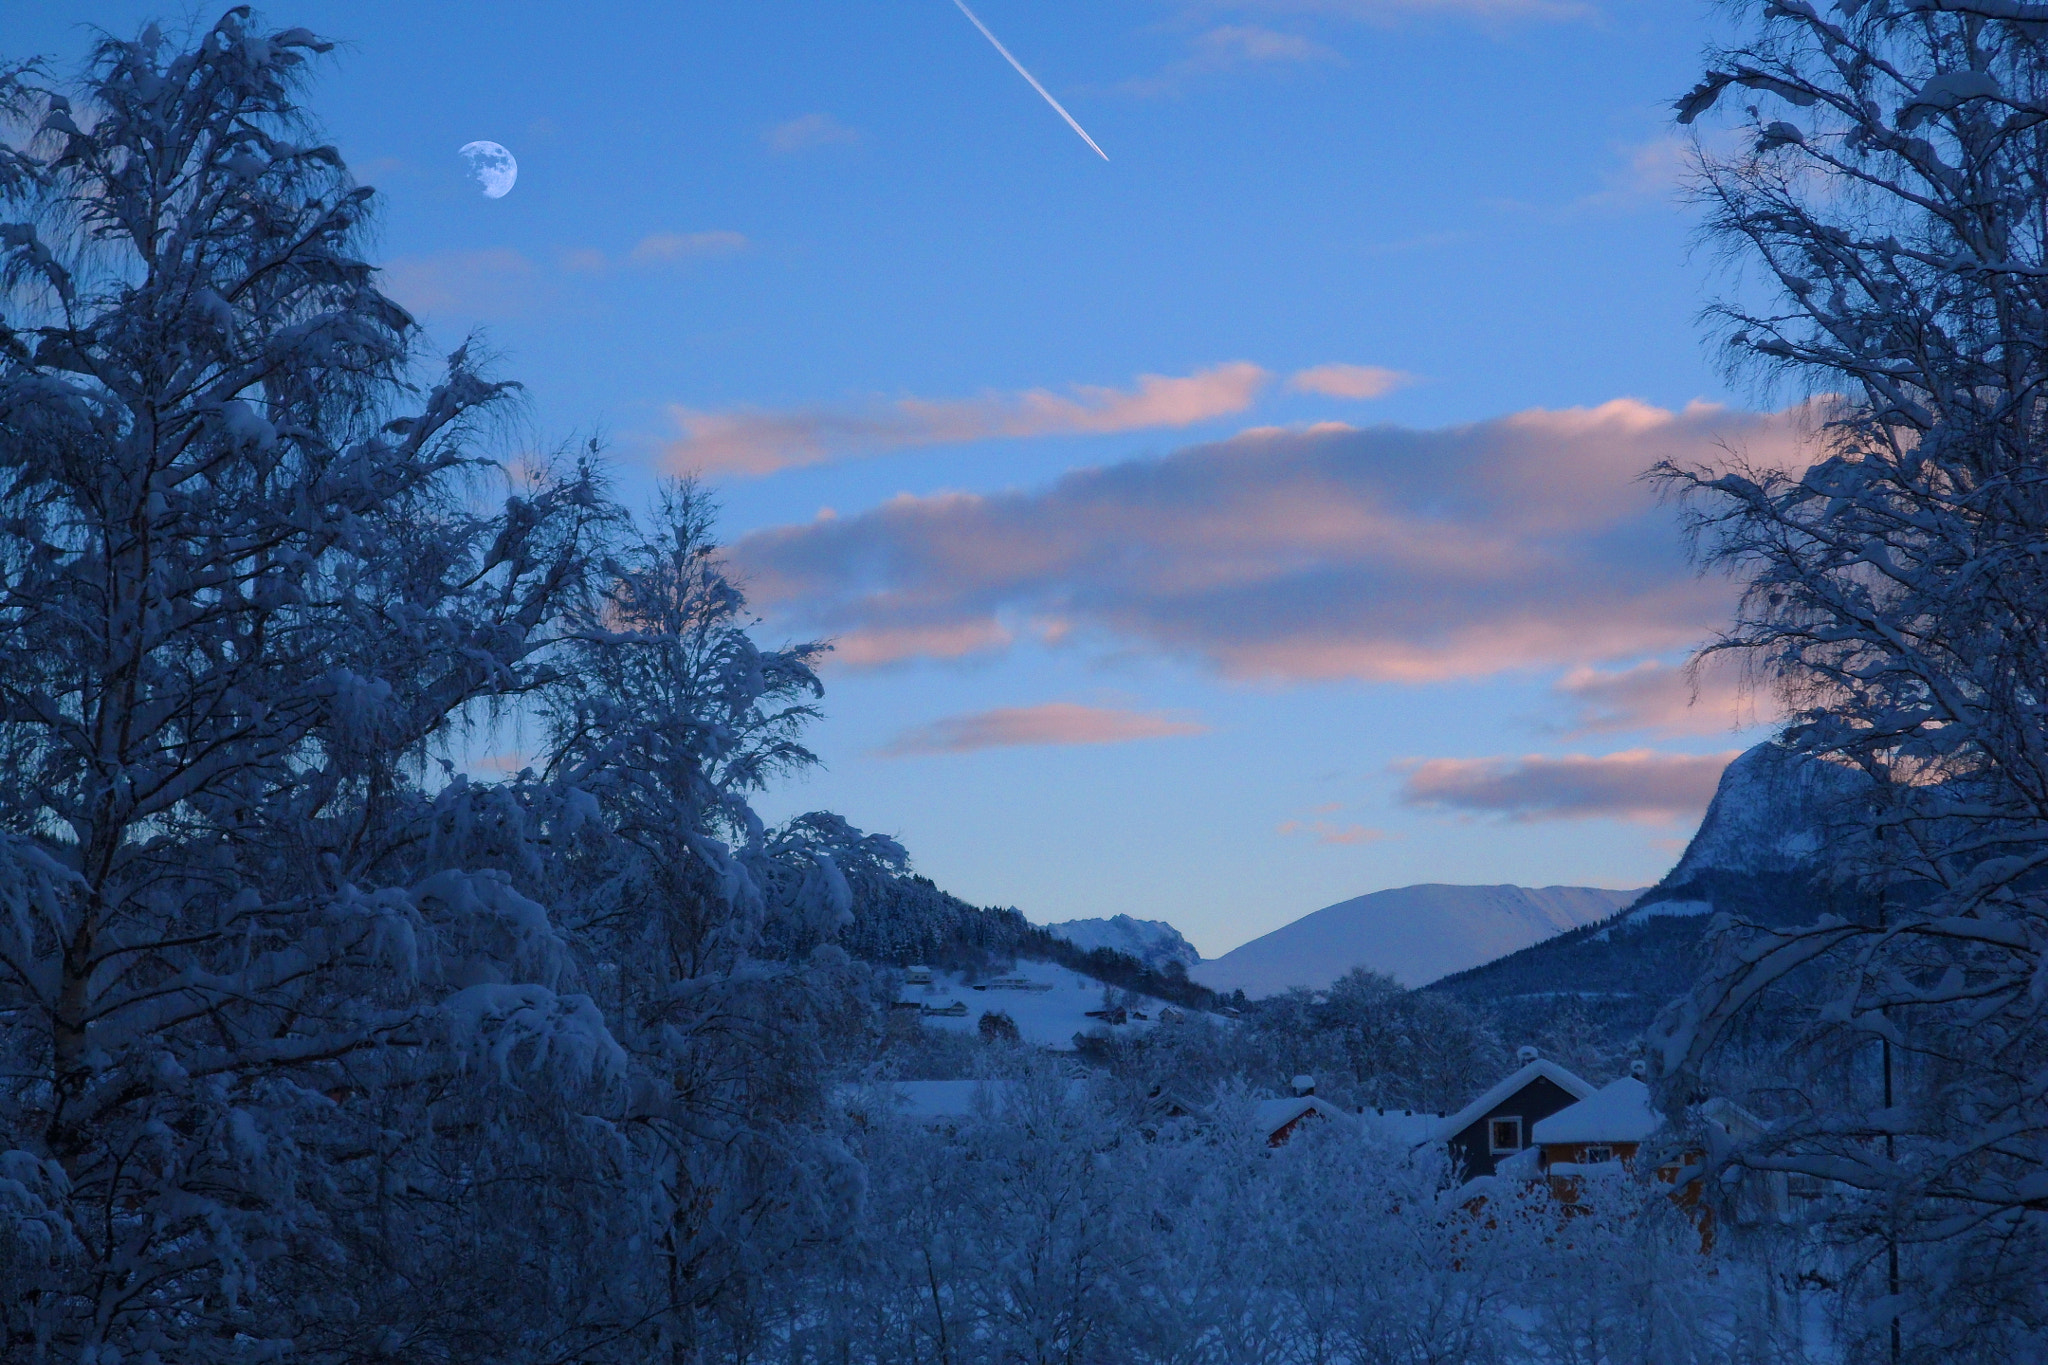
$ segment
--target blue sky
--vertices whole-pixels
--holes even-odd
[[[631,497],[667,470],[704,468],[772,636],[828,632],[841,641],[816,742],[827,768],[766,803],[777,814],[825,806],[904,839],[922,871],[958,894],[1048,920],[1122,912],[1174,921],[1210,956],[1333,900],[1412,881],[1646,884],[1673,861],[1725,754],[1755,740],[1717,679],[1691,709],[1673,667],[1726,607],[1726,587],[1688,576],[1670,517],[1632,477],[1654,459],[1784,443],[1788,424],[1718,378],[1695,318],[1720,281],[1675,190],[1682,163],[1668,102],[1689,85],[1713,15],[1700,0],[979,0],[976,11],[1109,153],[1098,160],[946,0],[543,5],[312,0],[265,13],[343,40],[311,102],[361,179],[380,187],[387,286],[449,347],[476,328],[528,389],[534,442],[602,434]],[[162,6],[65,1],[9,14],[6,47],[75,61],[90,25],[130,31]],[[483,198],[455,150],[474,138],[503,142],[521,166],[511,194]]]

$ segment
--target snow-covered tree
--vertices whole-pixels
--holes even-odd
[[[1770,0],[1745,5],[1750,41],[1713,55],[1706,79],[1678,105],[1682,123],[1742,97],[1744,146],[1701,160],[1709,236],[1762,276],[1718,312],[1732,361],[1815,395],[1815,457],[1806,468],[1768,468],[1733,459],[1721,468],[1661,471],[1687,497],[1707,558],[1744,578],[1739,618],[1714,649],[1741,652],[1784,689],[1798,713],[1781,742],[1870,775],[1869,803],[1835,843],[1845,896],[1805,929],[1733,928],[1691,1000],[1663,1026],[1672,1093],[1745,1086],[1773,1108],[1772,1135],[1721,1156],[1828,1182],[1831,1231],[1845,1243],[1871,1348],[1922,1359],[2015,1359],[2048,1349],[2048,884],[2048,218],[2048,7],[2008,0]],[[1794,1038],[1769,1078],[1733,1074],[1729,1042],[1761,999],[1782,1012],[1777,1034]]]
[[[523,835],[542,841],[536,885],[601,986],[613,1032],[633,1060],[636,1086],[620,1128],[649,1178],[644,1194],[655,1216],[649,1247],[622,1266],[659,1266],[661,1282],[647,1291],[673,1340],[687,1349],[703,1315],[783,1254],[845,1226],[860,1195],[863,1175],[843,1146],[815,1120],[841,1050],[856,1046],[876,1018],[866,972],[830,941],[851,912],[847,873],[886,876],[903,866],[902,848],[819,811],[768,829],[749,803],[778,776],[816,762],[799,740],[822,690],[812,667],[822,645],[763,650],[748,633],[743,597],[725,575],[712,538],[712,506],[695,485],[667,487],[650,528],[611,547],[589,603],[576,617],[538,709],[547,735],[539,773],[511,785],[530,811]]]
[[[702,498],[679,487],[645,533],[608,497],[594,460],[504,466],[482,442],[511,388],[483,377],[463,349],[425,386],[418,331],[360,254],[370,201],[295,102],[320,41],[302,30],[268,31],[238,8],[188,42],[103,40],[76,89],[16,68],[0,88],[19,133],[0,152],[0,834],[0,1356],[82,1361],[252,1359],[693,1359],[702,1321],[743,1312],[756,1277],[794,1246],[842,1227],[861,1190],[859,1168],[817,1123],[828,1034],[856,1042],[871,1019],[865,973],[828,942],[848,910],[847,877],[900,870],[902,850],[822,813],[767,830],[746,801],[776,774],[804,764],[816,646],[765,652],[748,639],[741,598],[715,566]],[[544,759],[517,779],[476,783],[452,765],[496,718],[543,731]]]
[[[1388,1141],[1338,1119],[1306,1125],[1275,1150],[1243,1087],[1224,1086],[1204,1122],[1174,1121],[1142,1137],[1119,1111],[1111,1084],[1077,1085],[1042,1063],[1028,1063],[982,1093],[972,1111],[942,1118],[892,1113],[884,1092],[862,1098],[855,1142],[871,1173],[870,1195],[856,1233],[784,1268],[746,1345],[761,1359],[813,1362],[947,1361],[949,1365],[1113,1361],[1152,1365],[1673,1365],[1694,1361],[1784,1365],[1813,1358],[1777,1281],[1737,1258],[1703,1253],[1699,1230],[1662,1181],[1615,1172],[1568,1210],[1545,1183],[1498,1177],[1467,1185],[1454,1178],[1441,1148]],[[737,1334],[720,1339],[733,1358],[745,1358]]]

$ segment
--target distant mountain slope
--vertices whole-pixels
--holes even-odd
[[[1583,1014],[1614,1041],[1632,1037],[1648,1025],[1665,1004],[1688,989],[1701,965],[1706,928],[1717,910],[1769,925],[1807,922],[1825,910],[1847,913],[1853,909],[1823,875],[1827,851],[1864,782],[1858,774],[1767,742],[1740,755],[1724,773],[1701,826],[1670,873],[1624,912],[1434,982],[1430,987],[1487,1011],[1513,1037],[1537,1037],[1565,1010]]]
[[[869,962],[899,966],[916,964],[958,970],[971,975],[1007,970],[1018,960],[1056,963],[1102,982],[1203,1010],[1214,1004],[1209,989],[1192,982],[1171,963],[1160,968],[1111,947],[1085,947],[1031,923],[1013,907],[978,907],[944,891],[922,875],[889,876],[857,873],[849,878],[853,894],[852,921],[840,930],[838,944],[853,956]]]
[[[1372,893],[1327,907],[1189,970],[1191,978],[1224,993],[1240,989],[1254,999],[1298,985],[1319,990],[1359,965],[1386,973],[1412,987],[1497,958],[1544,939],[1609,917],[1642,893],[1578,887],[1469,886],[1426,884]]]
[[[1199,952],[1168,922],[1136,919],[1128,915],[1119,914],[1108,918],[1081,919],[1045,925],[1049,932],[1085,949],[1106,948],[1136,958],[1156,970],[1165,970],[1169,962],[1178,962],[1190,969],[1202,961]]]

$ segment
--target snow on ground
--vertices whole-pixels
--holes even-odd
[[[1103,983],[1050,963],[1022,961],[1010,972],[994,977],[994,982],[1020,978],[1038,989],[1007,988],[982,977],[971,984],[958,973],[936,972],[930,986],[905,984],[899,999],[938,1009],[957,1002],[966,1006],[964,1015],[923,1014],[923,1025],[961,1032],[975,1032],[984,1012],[1004,1012],[1016,1022],[1022,1041],[1040,1046],[1071,1050],[1075,1033],[1098,1031],[1111,1034],[1152,1028],[1168,1004],[1148,997],[1137,997],[1137,1003],[1121,1025],[1088,1016],[1105,1008]]]

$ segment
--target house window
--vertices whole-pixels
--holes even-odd
[[[1614,1160],[1614,1152],[1612,1147],[1607,1145],[1594,1145],[1583,1148],[1582,1161],[1588,1164],[1608,1162]]]
[[[1496,1118],[1490,1121],[1489,1126],[1491,1152],[1496,1153],[1512,1153],[1522,1149],[1522,1119],[1518,1116],[1514,1117]]]

